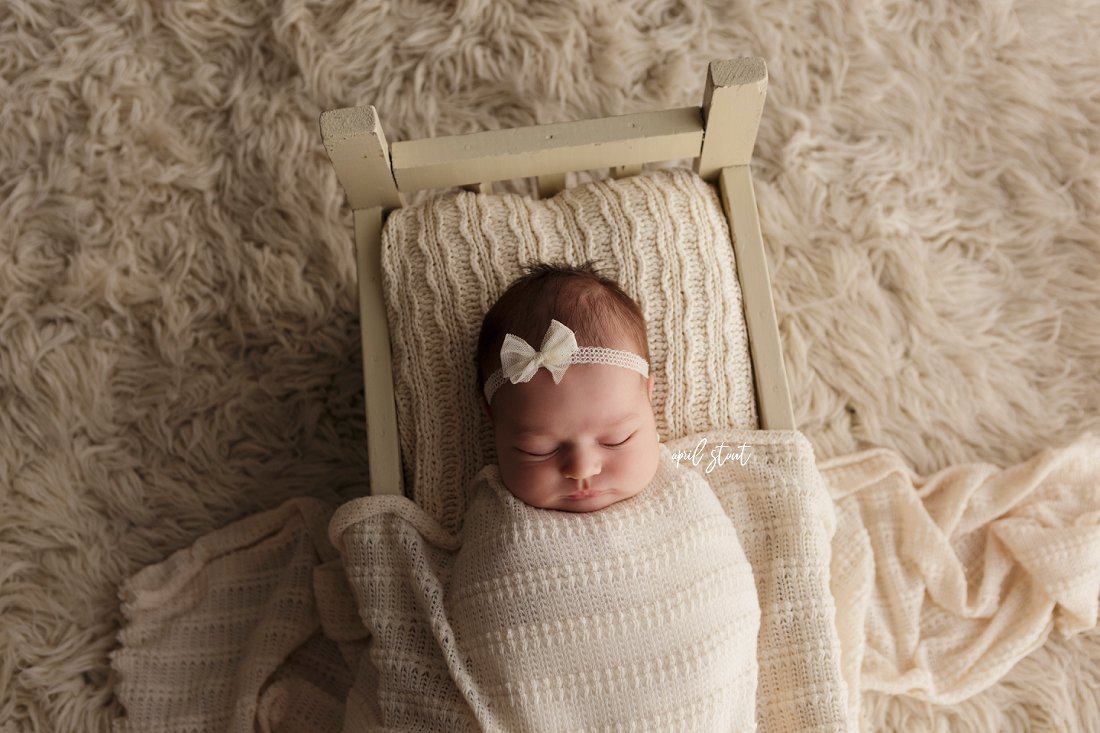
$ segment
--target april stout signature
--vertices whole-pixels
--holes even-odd
[[[744,442],[735,449],[723,442],[719,443],[707,453],[706,449],[708,438],[702,437],[692,451],[679,450],[671,452],[671,457],[679,464],[683,460],[690,461],[692,465],[698,467],[709,454],[709,460],[704,471],[708,474],[716,467],[721,466],[730,461],[736,461],[742,466],[746,465],[752,454],[752,447]]]

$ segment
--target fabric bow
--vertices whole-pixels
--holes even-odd
[[[513,384],[530,381],[540,367],[545,367],[551,374],[555,384],[558,384],[571,362],[571,357],[578,347],[574,332],[559,321],[552,320],[543,339],[540,350],[536,351],[524,340],[512,334],[507,334],[502,345],[500,354],[502,374]]]

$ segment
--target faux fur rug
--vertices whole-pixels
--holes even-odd
[[[699,104],[709,59],[764,56],[771,79],[754,169],[797,420],[822,459],[876,444],[896,448],[923,473],[963,461],[1016,462],[1100,424],[1100,4],[1094,1],[885,2],[872,0],[721,2],[642,0],[615,3],[482,0],[363,2],[217,0],[200,2],[8,0],[0,11],[0,731],[106,731],[117,710],[107,661],[120,621],[116,592],[120,580],[229,521],[294,496],[349,497],[364,492],[367,473],[350,215],[319,140],[317,118],[324,108],[375,103],[391,140]],[[867,697],[867,730],[1100,730],[1100,631],[1068,643],[1053,639],[987,692],[949,709],[905,698]]]

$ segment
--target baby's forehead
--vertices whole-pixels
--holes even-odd
[[[528,414],[522,412],[517,415],[515,420],[507,423],[509,429],[513,434],[518,436],[543,434],[556,422],[553,418],[537,412],[532,411]],[[623,406],[622,410],[612,413],[604,411],[591,411],[591,419],[587,421],[592,427],[611,428],[627,424],[639,417],[639,411],[628,406]]]

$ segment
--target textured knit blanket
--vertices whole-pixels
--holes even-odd
[[[535,509],[514,498],[500,481],[499,469],[491,464],[480,473],[462,533],[450,535],[426,511],[404,498],[369,497],[342,505],[330,523],[330,537],[343,556],[346,574],[370,639],[370,657],[377,669],[377,682],[351,696],[347,714],[355,730],[522,731],[612,730],[755,730],[759,612],[753,575],[732,523],[707,483],[688,467],[677,466],[665,448],[654,481],[640,494],[595,513],[572,513]]]
[[[625,582],[626,573],[647,556],[628,552],[602,567],[584,552],[612,539],[586,536],[571,563],[553,562],[551,532],[532,531],[503,554],[461,551],[462,543],[404,499],[378,496],[335,508],[313,500],[296,500],[223,529],[130,579],[121,591],[127,623],[113,661],[127,715],[118,730],[403,730],[418,716],[457,730],[473,720],[491,729],[507,716],[530,715],[514,727],[551,730],[599,724],[559,717],[584,704],[583,692],[599,684],[615,693],[599,700],[607,709],[635,693],[628,680],[652,682],[654,692],[670,692],[629,665],[607,666],[617,653],[670,651],[677,643],[659,633],[698,634],[712,618],[698,617],[699,627],[639,611],[648,602],[667,602],[667,573],[655,584]],[[1051,633],[1072,634],[1096,625],[1100,564],[1100,439],[1090,436],[1006,470],[975,463],[919,478],[892,451],[871,451],[817,465],[802,434],[729,430],[667,442],[664,469],[671,460],[703,477],[734,529],[754,577],[755,599],[734,573],[699,604],[733,604],[713,643],[698,647],[742,674],[726,693],[724,715],[753,712],[759,730],[857,730],[861,690],[904,692],[933,701],[957,700],[987,687]],[[638,506],[677,506],[664,523],[658,512],[644,521],[654,547],[675,547],[676,523],[695,516],[701,529],[681,536],[728,558],[727,569],[739,567],[727,532],[707,501],[676,502],[671,482]],[[533,527],[524,508],[508,501],[487,468],[472,523],[491,543]],[[586,612],[525,603],[557,596],[593,573],[606,580],[581,596]],[[749,600],[759,605],[755,666],[729,653],[752,646],[737,633],[754,619]],[[704,700],[641,696],[631,701],[686,711],[710,709]],[[697,693],[716,688],[705,664],[695,667]],[[527,597],[504,594],[487,576],[499,574]],[[684,588],[707,571],[704,565],[684,567]],[[755,705],[739,695],[756,668]],[[694,729],[655,717],[651,729]],[[621,624],[608,621],[607,602],[622,607]],[[603,618],[604,626],[578,627],[579,618]],[[469,618],[489,618],[485,626],[470,626]],[[489,594],[475,600],[473,587]]]

